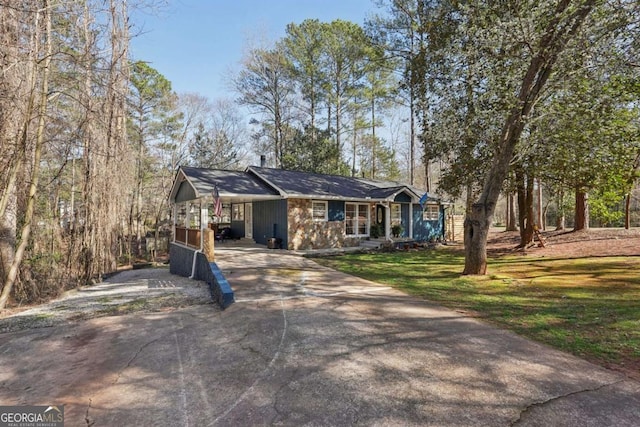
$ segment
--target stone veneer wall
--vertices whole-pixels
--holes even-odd
[[[347,247],[359,245],[359,238],[347,238],[345,234],[345,225],[344,221],[314,221],[312,217],[312,204],[310,199],[289,199],[287,212],[288,218],[288,250],[303,250]]]

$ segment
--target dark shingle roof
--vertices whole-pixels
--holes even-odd
[[[211,195],[216,185],[221,196],[274,197],[297,197],[348,200],[393,200],[396,195],[404,191],[410,196],[419,198],[423,193],[418,189],[395,182],[374,180],[361,178],[321,174],[251,166],[245,171],[234,171],[187,167],[180,168],[186,178],[192,185],[197,193],[196,197]]]
[[[397,187],[379,188],[374,188],[369,191],[369,196],[374,199],[386,199],[408,188],[404,186],[395,186]]]
[[[256,195],[265,196],[278,195],[278,192],[271,188],[256,177],[241,171],[234,171],[209,169],[189,167],[181,167],[181,169],[200,195],[206,195],[211,194],[214,190],[216,184],[221,195],[229,194],[244,195]]]
[[[310,197],[347,199],[387,199],[401,191],[408,189],[413,192],[409,187],[395,183],[335,175],[329,175],[269,168],[254,167],[248,167],[248,172],[253,173],[262,178],[289,196],[296,195],[302,195]],[[421,194],[414,193],[419,197]]]
[[[365,198],[372,187],[366,184],[352,178],[343,176],[318,174],[303,172],[278,169],[266,168],[250,167],[249,171],[254,173],[271,183],[288,195],[304,195],[312,197]]]

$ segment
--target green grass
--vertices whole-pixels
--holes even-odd
[[[528,337],[600,363],[638,366],[640,354],[640,257],[620,257],[565,259],[530,258],[519,256],[498,258],[489,261],[489,274],[485,276],[461,276],[465,257],[459,252],[443,249],[429,251],[364,254],[353,254],[316,260],[320,263],[344,272],[389,285],[409,293],[457,310],[462,310]]]
[[[152,302],[151,299],[141,298],[136,299],[118,304],[109,305],[97,311],[98,315],[119,315],[131,313],[144,310],[150,306]],[[108,296],[106,301],[101,301],[104,303],[109,301]]]
[[[51,314],[47,313],[39,313],[34,316],[34,320],[47,320],[53,317],[55,317]]]

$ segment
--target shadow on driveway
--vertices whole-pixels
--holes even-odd
[[[0,334],[0,400],[5,404],[65,404],[66,425],[147,425],[152,426],[251,425],[326,425],[569,426],[640,426],[640,383],[584,361],[386,287],[322,267],[309,260],[279,251],[219,250],[216,260],[234,289],[237,302],[223,312],[211,304],[196,304],[62,323],[48,328],[28,329]],[[165,272],[152,277],[113,277],[104,291],[146,285],[149,297],[157,290],[149,284],[180,279]]]

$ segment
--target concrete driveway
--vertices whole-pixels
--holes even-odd
[[[26,329],[0,334],[0,403],[5,404],[64,404],[67,426],[338,425],[517,426],[636,426],[640,424],[640,383],[615,373],[445,309],[414,299],[387,287],[332,271],[303,258],[280,251],[246,249],[219,249],[217,261],[235,291],[237,302],[224,312],[200,299],[178,308],[166,308],[76,321],[72,318],[45,328]],[[163,279],[171,291],[202,285],[172,276],[163,270]],[[111,286],[126,289],[126,275],[110,279]]]

